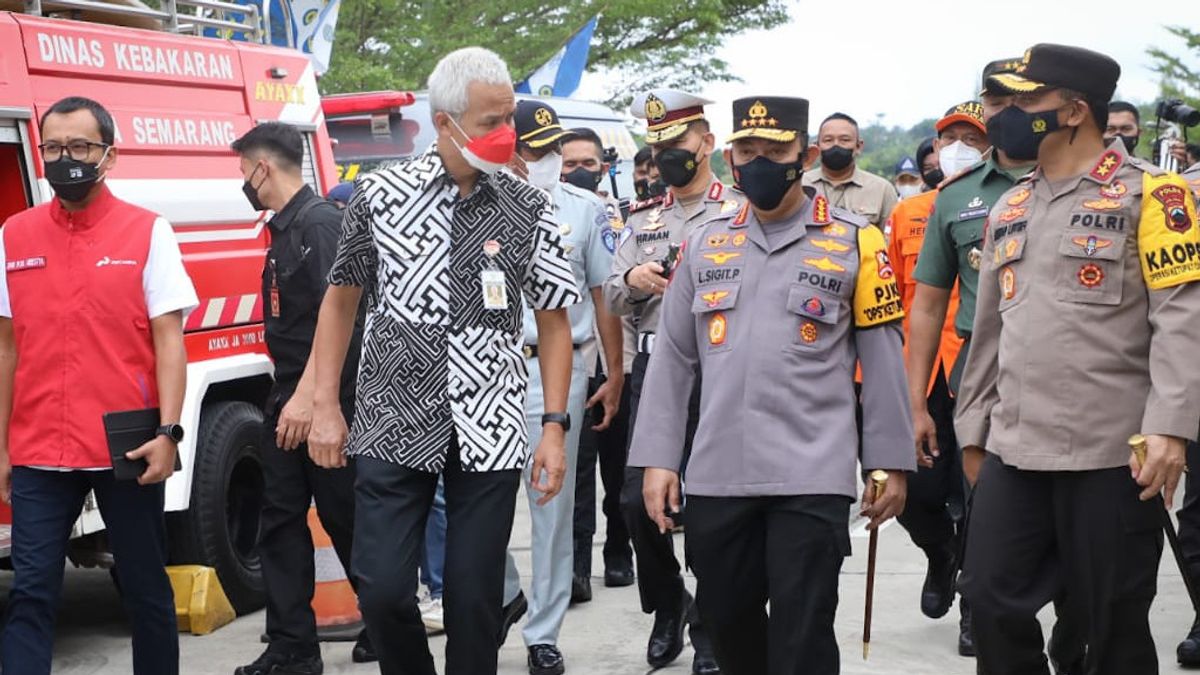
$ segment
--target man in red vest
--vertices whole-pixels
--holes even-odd
[[[167,577],[163,482],[172,474],[183,431],[179,424],[185,386],[186,358],[182,332],[183,314],[198,303],[169,222],[155,214],[115,198],[103,181],[117,162],[112,116],[95,101],[72,96],[53,104],[41,119],[41,154],[55,199],[9,218],[0,234],[0,474],[0,495],[13,506],[12,559],[14,574],[0,650],[0,670],[9,675],[50,674],[55,618],[62,585],[68,536],[89,490],[94,491],[115,560],[124,604],[133,626],[132,672],[138,675],[178,674],[178,641],[172,589]],[[105,413],[158,408],[160,424],[153,439],[125,456],[147,464],[137,480],[115,480],[103,423]]]

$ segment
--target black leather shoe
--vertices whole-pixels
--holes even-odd
[[[662,668],[673,662],[680,654],[684,645],[684,630],[688,613],[693,603],[693,597],[685,591],[676,610],[658,610],[655,614],[655,619],[647,649],[647,661],[652,668]]]
[[[613,567],[605,569],[604,582],[605,587],[626,587],[635,584],[635,575],[632,567]]]
[[[508,633],[512,626],[524,616],[528,609],[528,602],[522,590],[515,599],[503,607],[502,613],[500,630],[498,636],[498,645],[502,647],[506,639]]]
[[[565,665],[563,657],[560,651],[555,645],[532,645],[528,649],[528,664],[530,675],[562,675],[565,671]]]
[[[1183,641],[1178,644],[1177,651],[1177,659],[1179,664],[1186,668],[1195,668],[1200,667],[1200,623],[1196,623],[1191,629],[1189,633]]]
[[[296,654],[268,649],[257,659],[253,663],[236,668],[233,675],[321,675],[323,671],[323,663],[320,655],[302,654]]]
[[[960,615],[958,645],[958,652],[960,656],[967,657],[976,657],[976,652],[973,640],[971,615],[971,611],[969,606],[965,599],[960,599]]]
[[[590,578],[585,576],[574,576],[572,582],[572,589],[570,603],[571,605],[589,602],[592,600],[592,592]]]
[[[366,663],[378,661],[378,657],[374,649],[366,630],[364,629],[359,634],[351,654],[353,663]]]
[[[947,545],[925,549],[928,560],[927,573],[922,590],[920,607],[923,614],[934,619],[942,618],[950,609],[954,600],[954,582],[956,574],[956,557],[952,545]]]
[[[687,617],[689,632],[694,652],[692,671],[693,675],[719,675],[721,671],[716,661],[711,641],[708,637],[706,630],[699,617],[698,607],[693,603]]]

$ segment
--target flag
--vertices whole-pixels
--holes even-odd
[[[231,0],[237,4],[258,6],[261,16],[265,4],[272,45],[295,48],[309,55],[317,74],[321,74],[328,70],[339,9],[341,0]],[[204,34],[210,37],[217,37],[241,41],[246,39],[244,35],[224,29],[206,28]],[[231,18],[241,21],[244,17],[231,13]]]
[[[540,96],[550,96],[569,97],[576,91],[587,64],[590,42],[598,20],[596,15],[584,26],[545,64],[532,73],[527,79],[517,84],[515,90],[519,93],[534,94]]]

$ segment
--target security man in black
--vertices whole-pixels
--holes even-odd
[[[306,518],[314,500],[322,527],[327,531],[343,568],[349,571],[354,513],[354,460],[341,469],[322,469],[310,460],[305,442],[311,422],[315,370],[308,364],[318,316],[341,230],[342,212],[332,203],[318,196],[302,179],[303,143],[300,133],[288,124],[266,123],[255,127],[231,146],[240,158],[246,196],[255,210],[271,209],[276,214],[268,223],[272,241],[263,268],[262,291],[266,344],[275,365],[275,381],[264,408],[265,418],[260,450],[264,484],[258,546],[267,598],[266,632],[270,645],[256,661],[235,670],[235,675],[320,674],[323,669],[312,602],[315,580],[314,549]],[[349,421],[354,413],[354,383],[361,346],[361,321],[354,334],[344,371],[342,411]],[[363,630],[351,654],[355,662],[374,660],[374,653]]]

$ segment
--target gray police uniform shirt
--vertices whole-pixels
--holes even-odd
[[[604,285],[604,298],[611,312],[623,316],[632,315],[635,332],[656,332],[662,296],[642,292],[627,285],[624,274],[629,270],[647,262],[660,262],[667,257],[671,244],[680,245],[693,228],[718,215],[733,216],[745,201],[715,179],[703,197],[703,206],[689,216],[673,194],[669,193],[660,203],[646,202],[633,206],[625,228],[630,232],[618,249],[611,275]]]
[[[830,207],[825,197],[816,197],[787,222],[762,226],[747,206],[735,214],[720,215],[690,235],[664,299],[655,350],[650,359],[642,400],[655,402],[639,414],[632,438],[629,465],[675,470],[681,465],[689,392],[699,369],[701,392],[699,422],[686,472],[685,488],[688,495],[732,497],[818,494],[857,496],[855,398],[855,365],[862,362],[864,417],[862,460],[865,469],[916,470],[900,325],[903,311],[882,232],[851,213]]]
[[[611,226],[603,201],[594,194],[561,181],[549,192],[553,210],[553,219],[557,224],[562,245],[565,250],[582,300],[567,308],[571,324],[572,340],[575,345],[584,345],[595,337],[594,306],[590,289],[602,286],[612,267],[613,253],[605,243]],[[525,344],[537,345],[537,327],[533,313],[526,302],[523,323]]]

